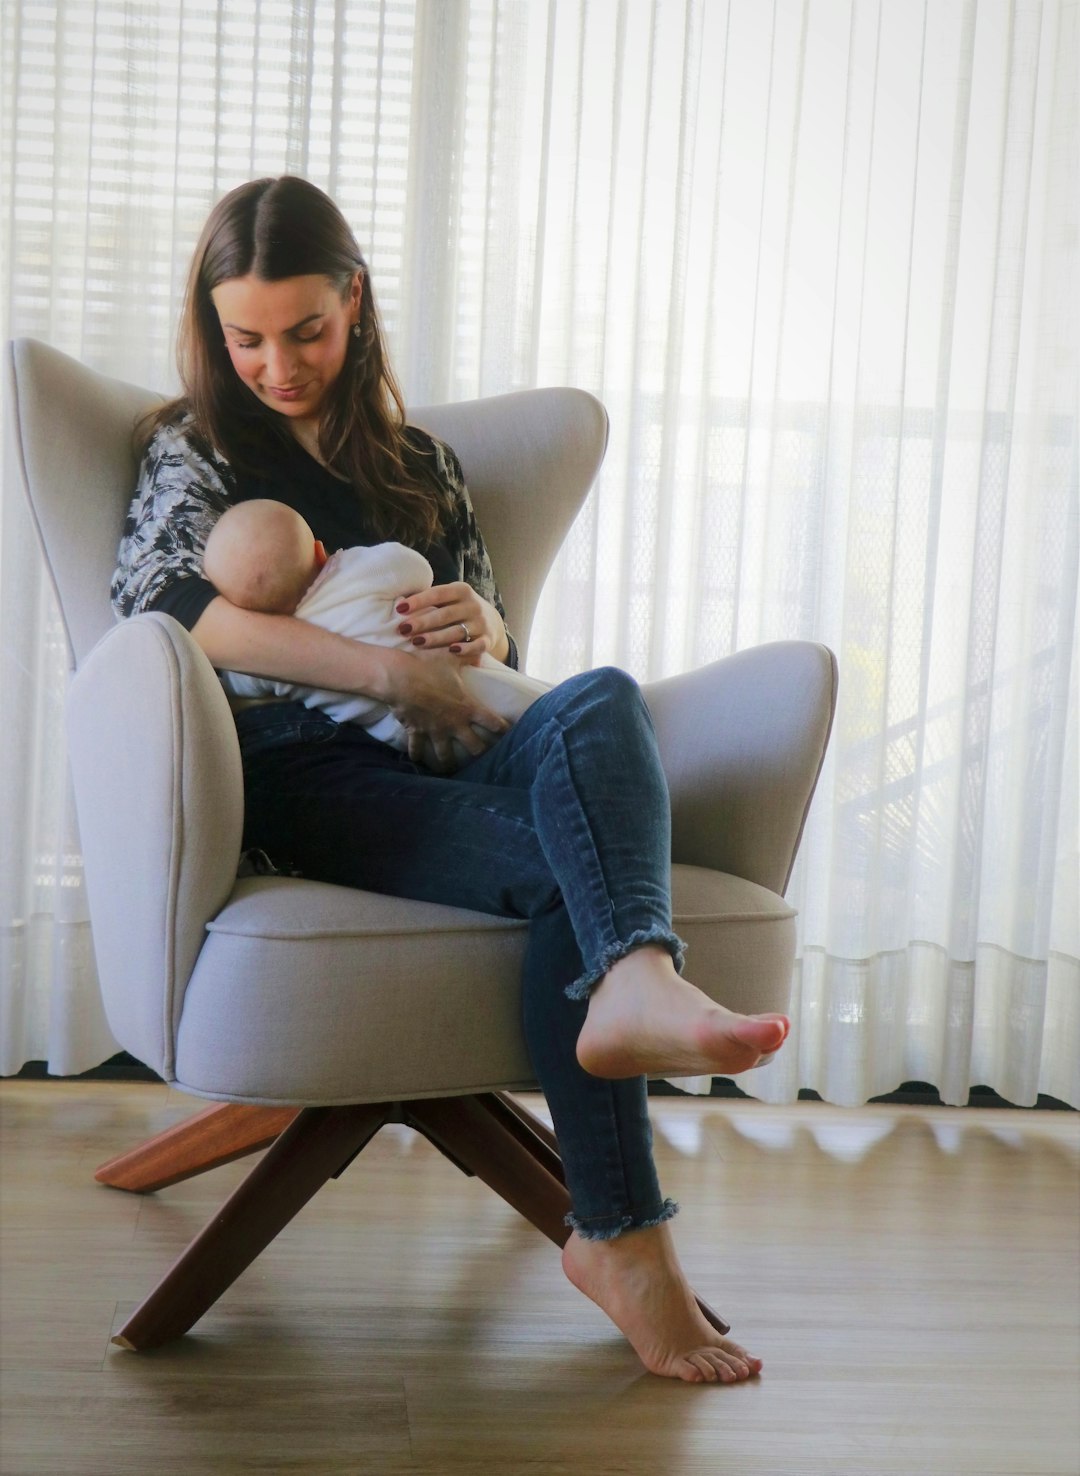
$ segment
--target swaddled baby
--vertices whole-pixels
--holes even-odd
[[[410,639],[399,634],[395,603],[433,585],[432,565],[419,552],[394,542],[343,549],[329,557],[304,519],[284,503],[256,498],[235,505],[221,516],[208,539],[204,555],[204,574],[223,596],[237,606],[266,613],[291,614],[333,632],[369,643],[412,650]],[[407,732],[384,704],[361,694],[326,691],[284,681],[225,671],[218,673],[227,691],[238,697],[281,697],[319,708],[339,722],[358,722],[375,738],[407,752]],[[471,693],[495,712],[513,723],[549,686],[511,669],[484,652],[478,665],[463,665],[460,672]],[[454,741],[459,760],[470,756]]]

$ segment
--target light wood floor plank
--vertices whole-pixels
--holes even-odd
[[[656,1151],[665,1190],[684,1203],[675,1231],[695,1288],[732,1321],[735,1335],[765,1359],[765,1376],[740,1387],[693,1388],[647,1376],[606,1319],[564,1282],[553,1246],[406,1129],[385,1129],[340,1180],[328,1184],[185,1339],[149,1354],[122,1353],[108,1339],[254,1162],[238,1163],[141,1199],[93,1183],[95,1164],[201,1107],[171,1090],[134,1084],[6,1082],[0,1089],[0,1471],[6,1476],[126,1476],[130,1473],[384,1473],[388,1476],[706,1476],[1078,1476],[1080,1460],[1077,1378],[1080,1367],[1080,1120],[1075,1114],[876,1107],[848,1111],[810,1103],[780,1108],[749,1102],[655,1099]]]

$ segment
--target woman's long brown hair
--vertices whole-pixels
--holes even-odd
[[[385,352],[381,327],[367,268],[353,234],[334,202],[315,186],[296,176],[258,179],[233,190],[215,205],[203,229],[190,270],[176,350],[183,394],[154,412],[142,426],[146,439],[184,409],[191,412],[197,431],[238,470],[257,471],[272,467],[289,435],[285,419],[260,402],[237,375],[231,363],[211,293],[220,282],[250,274],[268,282],[304,275],[325,275],[345,300],[357,271],[363,275],[358,337],[350,333],[344,367],[329,392],[319,426],[319,454],[327,466],[344,478],[361,498],[379,536],[425,543],[437,535],[448,500],[432,463],[406,441],[404,401]]]

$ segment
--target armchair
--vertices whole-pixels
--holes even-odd
[[[59,600],[70,651],[69,742],[96,953],[106,1012],[117,1041],[170,1084],[216,1105],[99,1168],[101,1183],[146,1193],[262,1148],[270,1149],[114,1339],[131,1350],[153,1347],[188,1330],[323,1183],[340,1174],[384,1123],[405,1122],[423,1132],[456,1166],[486,1182],[558,1245],[565,1241],[568,1203],[554,1135],[506,1093],[535,1086],[519,1023],[518,981],[525,923],[282,876],[237,878],[243,804],[239,751],[228,703],[211,666],[183,626],[159,613],[114,623],[107,590],[134,474],[131,426],[158,397],[96,373],[44,344],[20,339],[7,348],[6,383],[14,455]],[[829,736],[837,677],[831,653],[816,644],[788,642],[758,648],[647,688],[673,799],[675,928],[692,946],[696,980],[739,1011],[781,1010],[787,1003],[795,940],[794,915],[782,898]],[[607,421],[600,403],[581,391],[553,388],[416,411],[411,417],[454,445],[463,464],[514,629],[524,647],[543,579],[605,453]]]

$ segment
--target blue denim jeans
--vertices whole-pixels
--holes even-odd
[[[678,1207],[662,1197],[653,1165],[645,1079],[605,1081],[582,1070],[574,1053],[591,989],[617,959],[646,942],[664,946],[681,968],[682,945],[672,930],[670,894],[670,807],[648,709],[634,680],[620,670],[605,667],[567,680],[537,700],[507,734],[453,775],[437,775],[362,730],[290,702],[242,710],[237,720],[245,773],[245,847],[261,849],[280,868],[311,878],[396,895],[530,920],[522,983],[524,1033],[532,1064],[552,1114],[573,1208],[567,1222],[586,1238],[606,1238],[668,1219]]]

